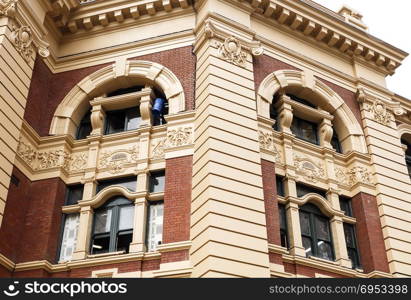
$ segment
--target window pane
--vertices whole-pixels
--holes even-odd
[[[297,193],[297,197],[302,197],[309,193],[314,193],[318,194],[324,198],[326,198],[326,192],[317,188],[300,183],[297,183],[296,185]]]
[[[288,244],[288,240],[286,232],[283,230],[280,231],[281,246],[287,248],[289,248]]]
[[[355,240],[354,229],[353,225],[344,223],[344,230],[345,238],[347,246],[348,247],[355,248],[356,246]]]
[[[307,257],[311,255],[312,255],[312,246],[311,239],[306,237],[302,237],[303,247],[305,248],[305,252]]]
[[[95,212],[95,213],[94,234],[105,233],[110,232],[111,224],[112,209],[103,209]]]
[[[125,129],[125,112],[123,111],[116,111],[112,112],[107,112],[106,117],[106,134],[110,134],[114,133],[123,132]]]
[[[148,251],[156,251],[157,245],[161,244],[162,240],[163,222],[163,203],[159,203],[150,205],[149,210],[148,232],[147,239],[147,245]]]
[[[124,206],[120,207],[119,222],[119,230],[133,229],[134,211],[134,205],[129,205],[131,206]]]
[[[84,185],[73,185],[67,187],[67,192],[66,205],[72,205],[77,204],[78,201],[82,199],[83,195],[84,187]]]
[[[284,186],[283,177],[277,175],[276,177],[276,181],[277,195],[281,196],[285,196],[284,190]]]
[[[126,130],[131,130],[138,129],[140,125],[141,118],[140,116],[139,107],[134,107],[132,108],[127,110],[126,115],[127,115],[127,119]]]
[[[116,251],[125,251],[127,254],[129,251],[129,246],[132,241],[132,232],[128,232],[124,233],[119,233],[118,237],[117,238],[117,247]]]
[[[281,204],[279,204],[278,207],[279,211],[280,223],[280,228],[286,230],[287,227],[286,218],[285,206]]]
[[[77,138],[78,140],[87,138],[91,133],[92,129],[91,123],[81,123],[77,133]]]
[[[317,245],[318,251],[318,257],[329,260],[333,260],[333,256],[332,249],[330,243],[323,241],[318,241]]]
[[[310,122],[301,121],[299,125],[300,127],[300,138],[315,144],[317,143],[317,129],[315,125],[316,124],[308,123]]]
[[[103,235],[105,236],[100,236],[94,237],[91,250],[92,254],[97,254],[110,252],[109,251],[110,238],[109,235]]]
[[[328,219],[317,216],[315,216],[315,219],[317,238],[322,240],[329,241],[330,241],[329,223]]]
[[[155,172],[151,173],[150,178],[150,190],[149,188],[150,193],[158,192],[162,192],[164,191],[165,183],[165,172],[163,171],[159,171],[161,172]]]
[[[71,215],[66,215],[65,220],[62,240],[61,245],[59,262],[67,261],[70,261],[73,253],[75,249],[77,241],[77,237],[79,222],[79,214],[69,214]]]
[[[129,177],[116,179],[103,181],[99,181],[98,184],[97,189],[97,193],[104,189],[105,188],[110,186],[117,185],[122,186],[134,192],[136,189],[136,180],[137,180],[136,176],[132,176],[134,177]]]
[[[310,223],[310,221],[309,214],[308,214],[304,212],[300,211],[299,215],[300,217],[300,225],[302,234],[306,235],[311,236]]]

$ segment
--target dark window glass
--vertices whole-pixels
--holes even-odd
[[[325,217],[317,207],[309,203],[299,208],[301,209],[299,211],[300,219],[300,223],[303,245],[306,251],[307,257],[311,255],[321,258],[329,260],[334,260],[334,255],[331,234],[330,228],[329,219]]]
[[[358,250],[355,232],[355,226],[351,224],[344,223],[344,231],[347,248],[348,256],[352,263],[353,268],[357,268],[361,266]]]
[[[279,121],[278,114],[274,106],[274,101],[273,99],[273,104],[270,105],[270,118],[274,120],[275,120],[275,125],[274,123],[273,128],[275,131],[279,131]]]
[[[293,119],[292,123],[291,128],[292,133],[296,135],[296,137],[314,144],[320,144],[318,143],[317,130],[317,124],[304,120],[294,116]]]
[[[323,197],[326,198],[326,192],[323,190],[306,185],[301,183],[297,183],[296,185],[297,193],[297,197],[302,197],[307,194],[310,193],[314,193],[318,194]]]
[[[277,195],[281,196],[285,196],[284,186],[283,177],[278,175],[276,177],[276,181]]]
[[[131,86],[133,87],[119,89],[114,91],[107,94],[107,97],[119,96],[120,95],[136,92],[140,91],[145,87],[141,86]]]
[[[332,136],[331,143],[332,147],[337,151],[335,152],[342,153],[342,147],[339,140],[337,133],[334,130],[333,138]]]
[[[407,148],[405,154],[405,159],[408,171],[408,172],[411,179],[411,146],[407,141],[403,140],[401,140],[402,144],[407,146]]]
[[[289,248],[288,237],[287,225],[286,210],[284,205],[283,204],[279,204],[278,207],[279,211],[280,227],[280,232],[281,246],[287,248]]]
[[[134,107],[124,110],[110,111],[106,113],[106,128],[105,133],[110,134],[122,132],[130,130],[138,129],[140,125],[141,118],[139,110],[139,107]]]
[[[291,94],[285,94],[293,100],[300,103],[313,108],[315,108],[317,107],[310,102],[306,100]]]
[[[81,140],[79,139],[84,139],[91,134],[92,129],[91,120],[91,114],[90,109],[85,115],[81,121],[78,128],[77,132],[76,139]]]
[[[91,248],[90,252],[93,254],[98,254],[119,251],[125,251],[127,254],[132,238],[132,228],[134,213],[134,206],[131,201],[121,196],[117,196],[108,201],[105,205],[94,212],[94,221],[93,226]]]
[[[80,184],[76,185],[67,186],[66,197],[65,205],[73,205],[79,203],[77,202],[83,198],[84,185]]]
[[[133,192],[136,190],[136,178],[137,177],[134,176],[130,177],[120,178],[116,179],[99,181],[97,187],[97,193],[107,187],[116,185],[125,187],[126,188]]]
[[[165,184],[165,174],[164,169],[163,171],[159,171],[153,172],[150,174],[150,185],[149,189],[150,193],[160,192],[164,192]]]
[[[352,204],[351,199],[343,196],[340,196],[340,201],[339,199],[340,205],[341,210],[345,213],[345,215],[352,217],[353,215],[352,208]]]

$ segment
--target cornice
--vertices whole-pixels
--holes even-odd
[[[242,6],[247,2],[254,10],[253,16],[261,20],[275,20],[277,25],[287,28],[304,36],[312,41],[326,46],[330,49],[337,50],[341,54],[351,57],[355,57],[365,63],[376,67],[386,74],[393,74],[396,69],[407,55],[407,53],[384,42],[355,27],[328,14],[302,1],[280,0],[237,0]]]

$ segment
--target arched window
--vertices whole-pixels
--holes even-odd
[[[77,130],[76,139],[81,140],[79,139],[84,139],[91,134],[92,129],[91,120],[91,113],[90,108],[85,114],[80,123]]]
[[[91,254],[97,254],[120,251],[128,253],[130,244],[132,239],[134,212],[134,204],[126,198],[122,196],[117,196],[112,198],[103,206],[94,211],[94,218],[92,234],[91,246],[90,250]]]
[[[402,139],[401,142],[404,146],[406,148],[405,151],[405,161],[408,169],[408,173],[409,173],[411,179],[411,143],[407,141],[409,140]],[[411,136],[410,139],[411,141]]]
[[[315,205],[308,203],[299,208],[300,223],[303,247],[305,247],[306,257],[313,256],[329,260],[334,260],[334,253],[329,220]]]

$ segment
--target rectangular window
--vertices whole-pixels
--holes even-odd
[[[163,170],[161,171],[151,172],[150,177],[150,183],[149,192],[152,193],[160,192],[164,192],[165,184],[165,171]]]
[[[346,216],[353,217],[352,207],[352,203],[351,199],[343,196],[338,197],[340,198],[339,201],[341,210],[345,213]]]
[[[131,130],[138,129],[140,125],[141,119],[139,107],[133,107],[128,109],[123,110],[111,111],[106,112],[106,127],[105,133],[110,134],[122,132]]]
[[[136,188],[137,177],[136,176],[132,176],[130,177],[126,177],[108,180],[104,180],[98,181],[97,189],[97,193],[106,188],[110,186],[115,186],[113,185],[121,186],[126,188],[132,192],[135,192]]]
[[[279,204],[278,207],[279,211],[280,227],[280,232],[281,246],[287,248],[288,250],[289,246],[288,239],[287,226],[287,222],[285,205],[281,204]]]
[[[73,185],[67,186],[66,195],[65,205],[74,205],[78,203],[78,201],[82,199],[83,198],[84,186],[85,185],[79,184],[75,185]]]
[[[276,181],[277,195],[285,197],[283,196],[285,196],[284,185],[283,179],[284,179],[282,176],[276,175]]]
[[[357,244],[355,230],[355,226],[351,224],[345,223],[344,224],[344,231],[347,248],[348,256],[352,263],[353,268],[356,268],[361,267],[360,258],[359,256]]]
[[[296,185],[297,193],[297,197],[302,197],[309,193],[314,193],[318,194],[324,198],[326,198],[326,192],[323,190],[310,186],[301,183],[297,183]]]
[[[317,133],[317,124],[301,119],[295,116],[294,115],[292,123],[291,128],[292,133],[297,137],[308,142],[315,144],[319,144]]]
[[[69,214],[65,215],[64,222],[64,226],[62,238],[60,251],[59,262],[71,261],[72,256],[73,252],[74,252],[76,247],[78,230],[79,222],[79,214]]]
[[[163,214],[164,206],[163,202],[151,203],[149,207],[148,225],[147,236],[147,240],[146,244],[149,251],[155,251],[158,245],[162,244],[163,222]]]

